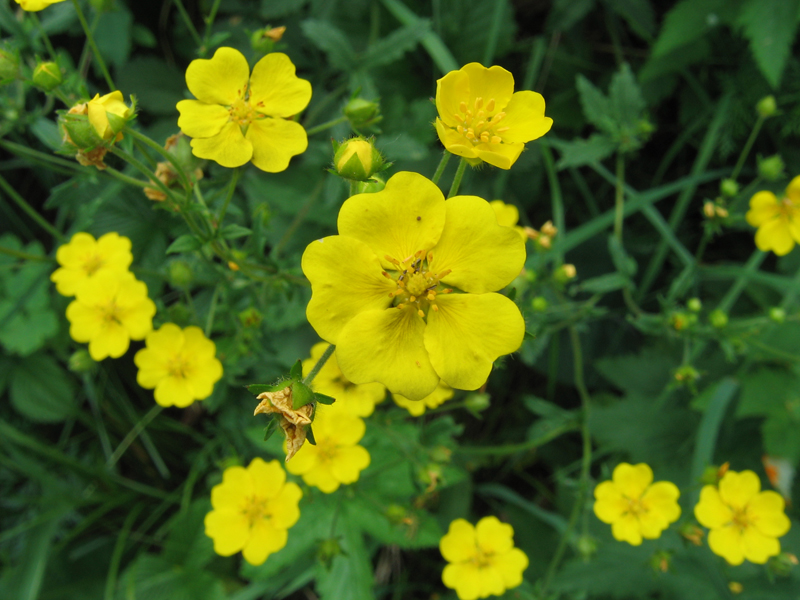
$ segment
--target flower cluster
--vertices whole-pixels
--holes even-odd
[[[782,256],[788,254],[792,250],[796,243],[800,243],[800,176],[797,176],[789,183],[782,198],[778,199],[775,194],[769,191],[759,191],[750,200],[750,209],[746,214],[746,220],[752,226],[757,227],[755,242],[758,248],[763,251],[772,251],[777,255]]]
[[[430,394],[421,400],[415,401],[410,400],[398,394],[393,394],[393,400],[399,406],[405,408],[413,416],[420,416],[424,414],[427,409],[435,409],[454,396],[454,390],[441,380],[436,389]]]

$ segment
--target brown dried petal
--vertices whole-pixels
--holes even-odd
[[[255,408],[254,415],[276,413],[280,415],[280,425],[284,432],[287,443],[287,462],[301,448],[306,438],[306,427],[311,424],[311,417],[313,410],[313,404],[307,404],[295,411],[292,406],[292,389],[288,387],[276,392],[264,392],[256,397],[262,402]]]

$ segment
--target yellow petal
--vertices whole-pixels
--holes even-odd
[[[477,553],[475,527],[464,519],[456,519],[450,523],[448,531],[440,540],[439,547],[441,554],[448,562],[457,563],[471,560]]]
[[[753,196],[750,200],[750,209],[746,214],[746,219],[749,224],[755,227],[778,216],[779,212],[778,200],[772,192],[766,191],[760,191]]]
[[[216,352],[216,347],[214,343],[206,337],[203,331],[199,327],[193,326],[188,326],[183,331],[184,342],[183,347],[184,351],[196,359],[204,359],[213,358]]]
[[[298,520],[300,516],[300,512],[298,504],[302,496],[302,491],[297,484],[290,482],[285,484],[277,495],[270,504],[270,511],[273,523],[276,527],[286,529],[292,527]]]
[[[280,53],[269,53],[256,63],[250,78],[250,101],[257,111],[270,116],[285,117],[291,117],[306,108],[312,96],[312,90],[309,82],[296,76],[295,71],[295,66],[286,54]]]
[[[785,504],[783,497],[774,491],[768,490],[758,494],[749,501],[747,513],[756,528],[764,535],[775,537],[780,537],[786,534],[789,530],[791,525],[790,521],[784,512]]]
[[[343,373],[352,382],[357,384],[378,381],[392,391],[412,399],[422,399],[433,391],[439,383],[439,377],[431,364],[424,342],[425,322],[411,309],[390,308],[385,310],[368,310],[353,317],[340,333],[337,346],[338,361]]]
[[[396,284],[382,275],[382,268],[379,259],[367,245],[351,237],[332,236],[310,243],[302,256],[302,269],[312,286],[312,296],[306,311],[309,322],[321,338],[336,344],[343,327],[357,314],[366,310],[382,309],[388,307],[392,301],[388,294],[396,288]],[[341,353],[337,350],[337,360]]]
[[[501,127],[508,127],[509,129],[499,134],[503,141],[525,143],[540,138],[551,129],[553,122],[551,118],[544,116],[545,110],[545,101],[541,94],[530,91],[521,91],[514,94],[504,110],[506,115],[502,122]]]
[[[292,157],[304,153],[308,145],[307,136],[304,128],[296,122],[278,118],[266,118],[252,121],[249,126],[245,137],[253,145],[252,162],[256,167],[266,172],[275,173],[283,171],[287,168]]]
[[[228,122],[217,135],[207,138],[195,138],[190,141],[194,156],[201,158],[213,160],[225,167],[230,168],[242,166],[250,160],[253,154],[253,148],[251,142],[245,139],[238,124],[234,122]]]
[[[447,127],[438,117],[435,122],[435,127],[440,141],[447,151],[458,156],[470,159],[477,158],[478,155],[473,145],[466,139],[464,135],[459,133],[455,130]]]
[[[254,494],[252,480],[245,468],[238,466],[234,466],[226,469],[223,473],[223,478],[222,483],[217,485],[212,488],[211,499],[212,505],[215,509],[228,508],[238,510],[247,498],[251,497]]]
[[[503,594],[505,590],[503,578],[499,571],[495,569],[493,563],[479,568],[479,579],[481,586],[481,592],[480,597],[484,598],[490,596],[499,596]]]
[[[442,580],[445,586],[455,590],[459,600],[474,600],[482,596],[482,587],[481,575],[477,565],[470,563],[462,563],[458,564],[449,564],[443,569]]]
[[[76,300],[67,305],[66,316],[70,323],[70,335],[74,341],[83,343],[88,342],[99,334],[103,323],[101,314],[91,306],[90,306]]]
[[[138,367],[137,378],[137,383],[142,387],[146,389],[153,389],[163,379],[169,375],[169,363],[156,353],[150,348],[143,348],[136,353],[134,357],[134,363]]]
[[[129,346],[130,341],[130,337],[124,327],[114,322],[105,325],[100,332],[89,341],[89,352],[94,361],[100,361],[107,357],[118,358],[125,354]]]
[[[529,564],[528,556],[521,550],[513,547],[510,551],[496,558],[494,562],[494,566],[500,574],[503,579],[506,588],[511,589],[520,585],[523,580],[523,574]]]
[[[480,159],[487,163],[502,169],[506,170],[510,169],[519,157],[524,149],[524,144],[511,142],[507,143],[481,143],[475,146],[475,152]]]
[[[218,134],[229,120],[230,116],[228,111],[224,106],[217,104],[210,104],[194,100],[183,100],[177,103],[177,108],[180,114],[178,121],[178,126],[185,135],[194,138],[208,138]]]
[[[621,518],[622,514],[628,510],[628,502],[622,495],[613,481],[606,481],[597,485],[594,492],[596,500],[593,506],[594,512],[598,519],[605,523],[610,524]]]
[[[519,210],[514,204],[507,204],[501,200],[494,200],[488,203],[494,212],[499,225],[507,227],[512,227],[516,225],[519,219]]]
[[[699,501],[694,510],[695,517],[702,526],[714,529],[724,527],[732,521],[733,514],[729,506],[723,502],[718,490],[715,486],[707,485],[702,488]]]
[[[728,526],[718,529],[713,529],[709,532],[708,541],[710,549],[716,554],[722,557],[731,565],[740,565],[744,560],[744,552],[742,539],[738,529],[734,526]]]
[[[171,375],[158,382],[155,388],[154,397],[158,404],[165,407],[175,406],[181,408],[187,407],[195,400],[189,382],[183,377],[176,377]]]
[[[678,488],[671,482],[661,481],[663,482],[657,482],[648,487],[642,496],[641,500],[642,504],[648,511],[659,515],[665,520],[667,524],[677,521],[681,514],[681,510],[677,501],[680,495]]]
[[[206,514],[204,521],[206,535],[213,539],[215,553],[221,556],[230,556],[241,550],[247,542],[250,536],[250,529],[246,517],[239,511],[232,509],[217,509]]]
[[[756,232],[755,241],[758,248],[763,251],[768,251],[772,250],[776,255],[782,256],[788,254],[794,246],[795,242],[791,234],[788,222],[785,218],[779,217],[763,223]]]
[[[340,487],[341,483],[334,475],[329,464],[324,464],[320,462],[312,469],[302,475],[303,479],[307,485],[316,487],[324,493],[333,493]]]
[[[457,196],[446,201],[446,220],[438,244],[432,249],[433,259],[429,269],[434,272],[453,271],[442,279],[444,283],[475,294],[496,291],[506,286],[520,274],[526,258],[525,243],[513,229],[498,225],[494,211],[487,201],[474,196]]]
[[[317,447],[306,442],[290,460],[284,464],[288,472],[297,475],[303,475],[317,468],[319,463],[319,459]]]
[[[478,548],[486,554],[499,554],[507,552],[513,547],[513,529],[511,525],[501,522],[495,516],[489,516],[481,519],[476,526],[476,536]]]
[[[426,412],[426,405],[422,400],[416,401],[412,401],[398,394],[393,394],[392,397],[394,402],[399,406],[406,409],[411,416],[420,416]]]
[[[642,537],[648,539],[655,539],[659,538],[662,532],[669,526],[669,522],[661,512],[650,510],[639,514],[639,520]]]
[[[800,205],[800,176],[795,176],[790,182],[786,189],[785,194],[795,205]]]
[[[368,245],[383,262],[385,268],[397,268],[384,260],[386,255],[400,261],[410,258],[418,251],[427,251],[433,248],[439,240],[445,223],[445,199],[438,187],[422,175],[409,172],[400,172],[391,177],[383,190],[377,193],[361,194],[352,197],[343,204],[338,217],[338,228],[341,235],[358,239]]]
[[[652,481],[653,477],[652,471],[650,467],[643,463],[635,465],[631,465],[627,463],[621,463],[614,469],[612,477],[620,492],[628,498],[638,500]]]
[[[767,536],[760,532],[756,527],[749,526],[744,529],[741,537],[744,556],[748,561],[758,564],[765,564],[770,556],[777,556],[780,552],[780,543],[775,537]]]
[[[331,472],[333,476],[343,484],[349,484],[358,480],[361,471],[368,467],[370,463],[370,456],[368,451],[363,447],[359,445],[352,446],[343,446],[338,449],[335,459],[331,465]]]
[[[729,471],[723,476],[719,483],[719,491],[722,501],[729,506],[735,509],[742,509],[759,493],[761,486],[759,478],[753,471],[746,470],[741,472]]]
[[[257,519],[252,526],[250,536],[242,551],[244,559],[249,563],[256,566],[264,563],[269,555],[279,550],[285,546],[288,538],[287,529],[278,529],[273,526],[270,520],[264,519]]]
[[[484,107],[491,99],[495,99],[495,113],[504,109],[508,104],[513,94],[514,86],[514,79],[512,74],[501,66],[486,68],[478,63],[469,63],[460,69],[469,76],[469,99],[466,107],[475,113],[475,102],[476,98],[482,98]]]
[[[284,485],[286,478],[285,471],[275,459],[268,463],[256,456],[251,462],[246,469],[253,483],[254,494],[260,498],[267,499],[273,498],[278,495]]]
[[[612,534],[615,539],[619,541],[624,541],[629,543],[634,546],[639,546],[642,542],[641,527],[638,519],[631,514],[628,514],[612,523]]]
[[[222,47],[217,50],[211,59],[197,59],[192,61],[186,71],[186,79],[187,85],[192,94],[200,101],[211,104],[231,105],[236,100],[243,97],[248,84],[250,70],[246,59],[239,51],[228,47]]]
[[[440,117],[445,124],[450,127],[454,127],[460,123],[462,118],[460,107],[461,102],[467,102],[469,97],[469,77],[466,72],[462,70],[448,72],[443,78],[437,80],[436,97],[435,95],[436,106]]]
[[[439,377],[451,387],[458,389],[471,390],[477,389],[485,383],[491,371],[493,361],[500,356],[516,351],[521,345],[525,330],[524,321],[517,306],[509,299],[499,294],[490,293],[481,295],[465,294],[438,295],[436,301],[439,311],[429,310],[424,340],[432,365]],[[402,394],[415,400],[407,393]]]
[[[97,252],[102,256],[103,262],[103,266],[121,269],[127,269],[131,264],[133,257],[131,251],[131,243],[130,239],[115,232],[110,232],[101,236],[97,241]]]

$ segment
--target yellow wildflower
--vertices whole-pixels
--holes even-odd
[[[19,4],[22,9],[29,12],[37,12],[42,10],[53,4],[58,3],[65,0],[15,0],[17,4]]]
[[[134,362],[139,369],[137,375],[137,381],[144,389],[155,389],[154,398],[159,405],[166,407],[173,406],[186,407],[196,400],[201,400],[211,395],[214,385],[223,375],[222,363],[215,357],[216,345],[206,337],[200,328],[192,326],[183,329],[172,323],[166,323],[157,330],[149,332],[145,339],[146,347],[138,351],[134,357]]]
[[[132,109],[124,103],[123,96],[120,91],[115,91],[101,97],[98,93],[97,95],[86,103],[88,118],[98,135],[105,140],[110,140],[116,137],[123,124],[118,120],[112,123],[115,118],[126,120],[132,115]]]
[[[342,373],[336,360],[336,353],[334,352],[320,370],[311,384],[311,388],[316,392],[335,398],[337,407],[342,408],[359,417],[367,417],[374,412],[375,405],[383,400],[386,394],[386,388],[381,383],[371,383],[356,385],[349,381]],[[316,364],[329,345],[327,342],[320,342],[311,347],[311,357],[302,363],[303,375],[307,376]]]
[[[307,136],[303,127],[289,118],[306,108],[311,98],[310,82],[296,77],[295,68],[288,56],[282,53],[269,53],[256,63],[251,75],[247,61],[241,53],[233,48],[224,47],[218,49],[211,59],[197,59],[191,62],[186,72],[187,87],[198,100],[181,100],[177,105],[180,115],[178,124],[184,134],[193,138],[191,144],[195,157],[214,160],[224,167],[238,167],[250,161],[258,168],[268,172],[279,172],[286,169],[291,157],[303,153],[307,147]]]
[[[500,596],[507,590],[519,586],[523,579],[523,574],[529,563],[527,556],[522,550],[514,547],[513,538],[513,528],[509,525],[501,522],[494,516],[482,518],[475,527],[464,519],[457,519],[451,522],[448,532],[440,541],[439,545],[442,556],[450,563],[445,568],[442,575],[443,582],[447,587],[455,590],[460,600],[471,600],[496,595]]]
[[[306,444],[299,450],[292,460],[285,464],[290,473],[302,476],[306,484],[317,487],[325,493],[331,493],[338,489],[341,484],[350,484],[358,480],[361,471],[370,464],[370,456],[367,450],[358,444],[365,432],[365,425],[362,419],[335,405],[330,406],[318,405],[312,427],[316,445]]]
[[[401,172],[391,178],[382,192],[355,195],[343,203],[338,219],[339,234],[312,242],[303,254],[302,268],[312,285],[312,297],[307,308],[308,320],[322,338],[336,345],[337,362],[348,381],[359,384],[377,381],[411,400],[421,400],[433,392],[441,379],[452,388],[474,390],[485,384],[496,358],[519,349],[524,333],[524,322],[517,306],[509,298],[495,292],[508,284],[521,272],[525,259],[524,241],[512,229],[499,226],[488,202],[475,196],[457,196],[446,201],[438,187],[420,174]]]
[[[788,185],[783,196],[780,200],[771,191],[759,191],[750,200],[750,209],[746,214],[746,220],[750,225],[758,228],[755,237],[755,242],[758,248],[763,251],[772,251],[777,255],[782,256],[791,251],[796,243],[800,243],[800,176],[796,176]]]
[[[71,324],[70,335],[76,342],[89,343],[89,353],[94,360],[99,361],[107,357],[118,358],[128,350],[130,340],[142,340],[152,329],[152,319],[156,311],[155,304],[148,298],[146,285],[137,279],[129,272],[107,272],[95,276],[77,291],[75,300],[67,306],[66,315]]]
[[[410,400],[398,394],[393,394],[393,400],[399,406],[407,409],[412,416],[420,416],[425,413],[426,409],[431,409],[436,408],[454,396],[454,390],[441,380],[438,386],[432,393],[421,400],[417,401]]]
[[[286,474],[276,459],[267,463],[260,458],[255,458],[246,469],[240,466],[228,467],[223,474],[223,481],[212,488],[211,501],[213,510],[205,516],[205,534],[213,540],[215,552],[222,556],[231,556],[241,550],[246,561],[253,565],[261,565],[272,554],[285,546],[288,538],[288,530],[298,521],[300,514],[298,503],[303,493],[297,484],[286,481]]]
[[[514,92],[514,79],[511,73],[499,66],[486,68],[478,63],[469,63],[459,70],[450,72],[437,81],[436,104],[439,115],[435,123],[439,139],[448,151],[469,160],[474,164],[483,161],[503,169],[510,169],[523,150],[525,144],[546,134],[552,126],[552,119],[544,116],[546,102],[540,94],[530,91]]]
[[[258,414],[279,414],[279,423],[284,433],[286,440],[287,461],[292,458],[305,442],[307,434],[306,428],[311,424],[314,407],[312,403],[305,404],[295,411],[293,407],[293,400],[292,387],[288,387],[275,392],[264,392],[258,395],[257,399],[261,401],[254,411],[254,416]]]
[[[64,296],[74,296],[80,287],[97,275],[111,271],[126,273],[133,259],[131,252],[131,243],[129,239],[114,232],[107,233],[96,240],[90,233],[80,232],[73,235],[69,242],[60,246],[56,254],[56,259],[61,267],[51,275],[51,279],[56,285],[57,291]]]
[[[635,546],[642,544],[642,538],[651,539],[659,538],[662,532],[680,517],[681,510],[677,502],[680,492],[672,482],[662,481],[653,483],[653,474],[651,468],[643,463],[635,465],[621,463],[613,471],[612,480],[603,482],[596,486],[594,493],[595,498],[594,509],[595,514],[601,521],[612,525],[612,534],[617,541],[625,541]]]
[[[527,234],[525,228],[517,225],[519,218],[519,209],[514,205],[505,203],[501,200],[494,200],[489,203],[495,213],[499,225],[514,228],[521,236],[523,240],[527,240]]]
[[[790,528],[790,522],[784,511],[785,503],[781,495],[773,491],[761,491],[760,479],[753,471],[747,470],[741,472],[727,471],[719,482],[719,486],[707,485],[702,488],[699,501],[693,512],[701,525],[709,528],[708,542],[711,550],[732,565],[740,565],[744,560],[763,565],[772,556],[780,554],[780,542],[776,539],[786,534]]]

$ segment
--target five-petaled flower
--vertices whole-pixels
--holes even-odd
[[[60,266],[51,276],[51,280],[56,284],[57,291],[64,296],[74,296],[80,288],[98,274],[110,271],[125,273],[132,262],[131,243],[129,239],[114,232],[107,233],[96,240],[90,233],[80,232],[73,235],[69,242],[60,246],[56,254],[56,259]]]
[[[470,63],[456,71],[452,71],[437,81],[436,104],[439,115],[435,123],[439,139],[448,151],[464,158],[476,165],[482,161],[503,169],[510,169],[523,150],[525,144],[546,134],[552,126],[552,119],[544,116],[545,102],[540,94],[530,91],[514,92],[514,79],[511,73],[499,66],[486,68],[478,63]]]
[[[662,532],[680,517],[681,511],[677,502],[680,492],[672,482],[662,481],[653,483],[653,474],[651,468],[643,463],[635,465],[621,463],[613,471],[612,480],[603,482],[596,486],[594,493],[595,499],[594,512],[601,521],[612,525],[612,534],[617,541],[624,541],[636,546],[642,544],[642,538],[651,539],[658,539]]]
[[[19,4],[22,9],[29,12],[37,12],[42,10],[53,4],[58,3],[65,0],[15,0],[17,4]]]
[[[99,361],[107,357],[118,358],[127,351],[131,339],[142,340],[152,329],[152,319],[156,311],[155,305],[147,294],[147,287],[143,282],[136,280],[133,274],[129,272],[108,271],[97,275],[77,289],[76,299],[67,306],[66,315],[71,324],[70,335],[77,342],[89,342],[89,352],[93,360]]]
[[[232,48],[222,47],[217,50],[211,59],[197,59],[191,62],[186,72],[187,87],[198,100],[181,100],[177,105],[180,115],[178,124],[184,134],[192,138],[191,145],[195,156],[213,160],[226,167],[238,167],[250,161],[258,168],[268,172],[279,172],[286,169],[292,156],[300,154],[307,149],[307,136],[303,127],[289,118],[303,110],[308,104],[312,94],[310,83],[295,76],[295,65],[282,53],[269,53],[256,63],[251,75],[247,60],[240,52]]]
[[[356,384],[378,381],[394,392],[418,401],[433,393],[441,379],[452,388],[474,390],[485,383],[497,357],[516,351],[522,343],[525,327],[520,311],[510,299],[496,292],[511,282],[520,272],[525,260],[524,242],[514,229],[498,225],[490,203],[475,196],[458,196],[445,200],[439,188],[420,174],[402,172],[393,176],[380,193],[354,195],[343,204],[338,217],[339,234],[310,243],[303,255],[302,268],[312,285],[312,297],[307,308],[308,320],[322,338],[335,345],[338,364],[347,379]]]
[[[790,528],[790,521],[784,512],[784,499],[775,491],[761,491],[760,479],[753,471],[748,470],[740,472],[727,471],[717,486],[707,485],[702,488],[699,501],[693,511],[700,524],[710,529],[708,541],[711,550],[732,565],[739,565],[745,560],[762,565],[771,557],[780,554],[780,542],[776,539],[786,534]]]
[[[338,489],[341,484],[350,484],[358,480],[361,471],[370,465],[370,456],[367,450],[358,444],[365,432],[365,425],[363,420],[339,406],[338,403],[331,406],[317,406],[312,427],[316,445],[305,444],[285,466],[291,474],[301,475],[306,484],[317,487],[325,493],[331,493]]]
[[[528,565],[528,558],[522,550],[514,547],[513,538],[513,528],[509,525],[501,522],[494,516],[482,518],[475,527],[464,519],[457,519],[451,522],[448,532],[440,541],[439,545],[442,556],[450,563],[445,568],[442,575],[443,582],[448,588],[455,589],[460,600],[472,600],[493,595],[501,595],[507,590],[519,586],[523,579],[523,573]]]
[[[750,225],[758,228],[755,237],[755,243],[759,249],[766,252],[772,250],[776,255],[783,256],[790,252],[796,243],[800,243],[800,176],[796,176],[789,184],[782,199],[778,199],[775,194],[769,191],[758,191],[750,200],[750,209],[746,214],[746,220]]]
[[[441,380],[436,389],[430,394],[421,400],[415,401],[410,400],[399,394],[393,394],[393,400],[399,406],[405,408],[413,416],[422,416],[426,411],[426,409],[435,409],[454,396],[454,390]]]
[[[162,406],[186,407],[196,400],[201,400],[211,395],[214,385],[222,376],[223,372],[221,363],[216,357],[216,348],[214,343],[206,337],[200,328],[192,326],[183,329],[172,323],[165,323],[159,330],[149,332],[145,339],[146,347],[138,351],[134,357],[134,363],[138,366],[137,381],[143,388],[155,390],[154,395],[156,402]]]
[[[298,520],[300,515],[298,503],[303,493],[297,484],[286,481],[286,474],[278,461],[273,460],[268,463],[259,458],[254,458],[248,467],[235,466],[227,468],[223,474],[223,481],[212,488],[211,501],[213,510],[205,516],[205,534],[213,540],[215,552],[222,556],[230,556],[241,550],[246,561],[253,565],[261,565],[271,554],[286,546],[289,530]]]

